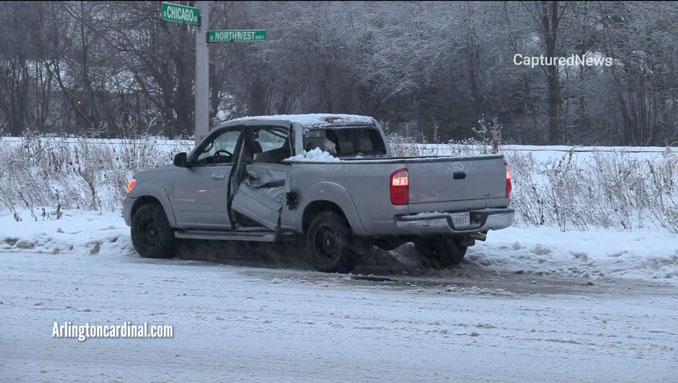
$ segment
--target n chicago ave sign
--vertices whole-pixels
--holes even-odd
[[[161,16],[162,20],[172,21],[177,22],[199,25],[200,17],[200,13],[199,8],[186,6],[178,4],[163,2],[161,5]]]

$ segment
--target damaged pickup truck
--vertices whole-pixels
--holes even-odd
[[[128,186],[124,206],[125,221],[130,226],[133,245],[142,257],[172,257],[175,252],[177,238],[194,239],[271,242],[288,240],[304,244],[303,249],[317,270],[329,272],[349,272],[354,265],[358,254],[374,245],[389,250],[413,241],[427,267],[442,268],[461,262],[467,250],[477,240],[485,240],[488,231],[505,228],[513,224],[514,210],[510,208],[511,176],[503,155],[416,157],[393,157],[383,132],[373,118],[355,115],[313,114],[250,117],[233,120],[216,127],[191,153],[177,153],[172,166],[142,171],[134,175]]]

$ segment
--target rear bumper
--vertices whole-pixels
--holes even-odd
[[[514,209],[508,208],[488,208],[484,209],[469,210],[471,226],[455,227],[452,220],[450,213],[434,213],[399,216],[396,220],[396,226],[398,234],[403,235],[449,234],[458,234],[484,232],[490,230],[498,230],[511,226],[514,221]]]

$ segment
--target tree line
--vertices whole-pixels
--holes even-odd
[[[538,1],[526,2],[210,2],[210,29],[267,29],[266,42],[210,44],[210,117],[213,125],[222,120],[248,115],[325,112],[365,114],[384,122],[389,131],[430,141],[460,140],[471,137],[488,120],[500,126],[504,141],[525,144],[674,145],[678,140],[678,2],[576,2]],[[144,135],[187,137],[193,132],[195,26],[160,20],[161,2],[75,1],[67,2],[0,2],[0,130],[3,135],[48,134],[112,137],[138,137]],[[580,64],[524,65],[523,58],[577,57]],[[613,65],[580,65],[584,58]]]

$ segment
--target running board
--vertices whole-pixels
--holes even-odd
[[[181,230],[174,233],[175,238],[188,239],[217,240],[246,241],[269,242],[273,242],[277,239],[276,232],[268,231],[260,231],[256,232],[248,231],[235,231],[229,232],[202,230]]]

